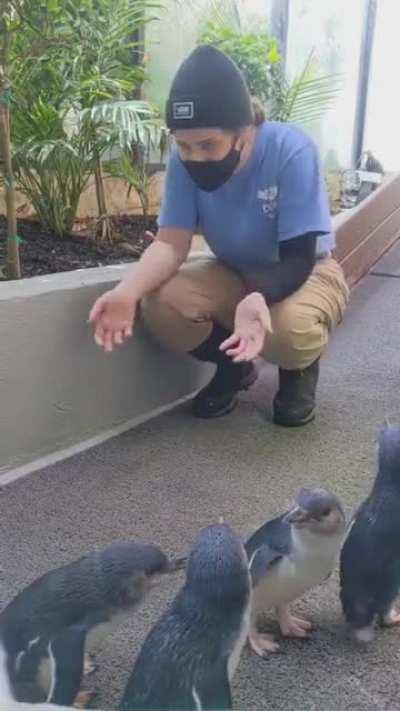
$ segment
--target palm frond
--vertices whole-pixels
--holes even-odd
[[[185,10],[190,9],[190,22],[193,23],[193,20],[201,25],[205,25],[210,22],[222,27],[230,29],[240,33],[242,28],[241,16],[237,0],[210,0],[206,3],[202,0],[176,0],[177,4]]]
[[[146,146],[149,144],[156,149],[160,142],[162,128],[158,118],[157,111],[147,101],[133,100],[127,101],[102,102],[91,108],[83,109],[79,114],[80,122],[90,121],[100,135],[108,134],[122,150],[129,150],[133,143],[139,143]]]
[[[272,99],[267,111],[269,119],[306,125],[318,121],[334,103],[340,91],[343,76],[339,73],[315,77],[315,71],[314,50],[308,57],[300,74],[291,81],[287,80],[279,66],[275,72],[275,84]]]

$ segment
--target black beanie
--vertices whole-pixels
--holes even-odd
[[[220,128],[230,130],[237,130],[252,124],[254,120],[250,94],[240,71],[234,62],[219,50],[209,45],[204,45],[196,48],[181,64],[173,80],[166,108],[166,120],[168,128],[172,130],[199,128]]]

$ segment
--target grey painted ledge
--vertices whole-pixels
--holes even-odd
[[[146,420],[190,396],[204,384],[210,372],[209,366],[199,364],[184,356],[177,356],[165,351],[148,336],[139,321],[130,342],[112,354],[105,354],[94,345],[91,328],[87,322],[89,310],[95,298],[120,279],[126,265],[82,270],[0,284],[0,439],[0,485],[58,458],[64,457]]]

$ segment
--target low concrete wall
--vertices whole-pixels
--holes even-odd
[[[206,381],[211,368],[184,357],[177,357],[164,351],[148,337],[139,322],[134,336],[126,345],[112,354],[105,354],[95,346],[87,319],[90,307],[96,297],[121,277],[121,267],[105,267],[0,284],[0,331],[1,337],[0,360],[0,485],[2,481],[1,473],[120,427],[125,428],[152,415],[194,392]]]
[[[87,323],[88,312],[96,296],[118,281],[125,266],[84,270],[0,284],[0,439],[0,483],[12,479],[4,473],[14,468],[35,468],[40,459],[58,452],[59,456],[71,453],[74,447],[85,447],[110,434],[126,429],[195,392],[209,377],[210,367],[167,352],[150,340],[139,323],[131,341],[112,355],[106,355],[94,345],[91,330]],[[366,272],[400,235],[400,174],[387,177],[383,186],[356,208],[337,215],[334,220],[337,237],[337,257],[343,266],[350,284],[354,283]],[[205,241],[198,235],[195,248],[202,248]]]

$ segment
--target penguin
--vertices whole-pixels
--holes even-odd
[[[119,708],[125,711],[154,709],[175,710],[232,709],[232,704],[230,685],[248,634],[251,600],[251,584],[247,559],[243,544],[234,531],[226,524],[214,524],[200,531],[194,542],[188,561],[185,583],[169,608],[146,638],[126,687]]]
[[[282,515],[266,523],[249,538],[245,546],[248,557],[253,587],[253,597],[249,638],[249,645],[256,654],[262,657],[279,650],[279,645],[271,635],[259,633],[257,629],[257,619],[260,613],[274,608],[279,622],[281,632],[284,636],[302,638],[308,637],[312,627],[310,622],[293,616],[290,612],[289,605],[310,589],[326,580],[330,575],[337,561],[345,529],[345,516],[340,502],[335,495],[322,489],[312,489],[302,488],[299,493],[294,508]]]
[[[378,469],[375,480],[369,495],[359,507],[352,521],[340,555],[340,595],[343,612],[354,640],[364,644],[374,640],[376,623],[379,622],[383,626],[392,626],[400,623],[400,616],[393,604],[400,590],[400,427],[386,426],[380,431],[378,449]]]
[[[184,565],[184,559],[170,561],[158,547],[150,544],[127,542],[115,542],[104,550],[92,552],[77,560],[47,573],[20,592],[0,614],[0,693],[2,699],[35,703],[44,702],[67,706],[72,705],[79,691],[83,673],[85,648],[93,639],[93,632],[131,613],[134,608],[142,602],[146,594],[161,575],[178,570]]]

